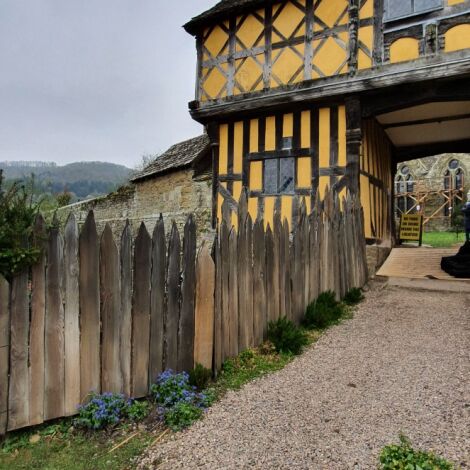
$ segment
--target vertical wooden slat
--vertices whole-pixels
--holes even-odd
[[[194,360],[195,364],[200,364],[209,369],[212,369],[213,361],[214,319],[214,300],[215,278],[215,265],[213,260],[205,243],[204,242],[197,256],[196,271],[195,331],[194,346]]]
[[[41,255],[37,263],[32,266],[31,273],[32,276],[31,281],[32,290],[31,295],[31,326],[30,330],[29,371],[30,375],[29,394],[29,411],[30,415],[29,419],[30,425],[41,424],[44,420],[44,347],[46,295],[46,283],[45,279],[47,238],[45,221],[41,215],[38,215],[35,222],[33,239],[34,245],[41,250]]]
[[[221,361],[223,362],[226,358],[230,356],[231,338],[231,332],[232,318],[238,318],[238,309],[234,314],[234,309],[238,307],[238,290],[236,302],[232,303],[234,298],[231,294],[231,288],[237,288],[237,283],[233,284],[230,278],[231,270],[230,259],[229,259],[231,251],[230,246],[230,240],[236,232],[234,228],[229,231],[226,219],[221,222],[220,233],[220,259],[221,281],[221,328],[220,332],[221,336]],[[238,347],[238,329],[237,331],[236,343]],[[232,276],[233,280],[236,278]]]
[[[77,223],[74,214],[70,213],[65,227],[64,236],[64,318],[65,375],[64,382],[65,390],[64,407],[65,415],[69,416],[73,414],[77,411],[77,406],[80,402],[80,357],[79,296],[79,261],[78,257],[79,243],[79,232]]]
[[[273,233],[269,224],[265,232],[265,268],[266,290],[266,317],[267,323],[274,321],[274,310],[275,312],[274,303],[274,264],[273,266],[274,258],[274,246]]]
[[[238,268],[237,245],[237,233],[233,227],[229,235],[228,250],[222,261],[223,273],[223,279],[228,279],[228,289],[225,289],[225,284],[223,291],[228,306],[223,310],[228,316],[223,319],[224,343],[224,357],[234,357],[238,355],[239,339],[239,309],[238,286]],[[223,223],[222,234],[222,246],[225,247],[225,226]],[[228,271],[228,277],[226,276]]]
[[[11,286],[10,343],[10,370],[8,416],[8,429],[11,430],[23,427],[29,425],[29,405],[28,401],[29,389],[28,353],[29,316],[28,293],[28,273],[27,271],[14,276]]]
[[[120,261],[121,271],[121,314],[120,337],[120,366],[122,381],[122,392],[128,396],[131,394],[131,348],[132,326],[132,236],[129,221],[127,221],[121,237]]]
[[[50,231],[49,236],[46,276],[46,306],[45,329],[45,376],[44,419],[46,420],[58,418],[64,416],[65,384],[65,363],[64,332],[64,287],[63,283],[64,279],[63,239],[58,229],[55,225]]]
[[[182,293],[181,313],[180,313],[178,333],[178,369],[181,371],[191,371],[194,367],[194,343],[195,321],[194,317],[195,313],[195,286],[196,282],[195,275],[196,249],[196,225],[193,216],[190,214],[184,228],[183,249],[183,281],[181,289]]]
[[[1,274],[0,277],[0,436],[6,434],[8,419],[8,397],[9,375],[10,332],[10,311],[9,307],[10,301],[9,297],[10,291],[10,287],[8,283]]]
[[[150,283],[151,261],[151,239],[146,228],[142,221],[135,241],[134,254],[134,276],[132,310],[132,351],[131,374],[131,388],[133,397],[144,397],[148,392],[150,325]]]
[[[255,223],[253,233],[253,255],[254,259],[253,274],[253,289],[254,293],[253,300],[254,322],[254,336],[256,344],[261,344],[266,337],[266,296],[265,273],[266,268],[265,259],[265,246],[264,223],[260,218]]]
[[[149,373],[150,381],[152,384],[163,370],[164,332],[165,302],[166,250],[165,231],[163,219],[161,216],[154,228],[152,239],[152,262],[151,285],[150,312],[150,344]]]
[[[181,245],[179,233],[175,222],[173,222],[170,237],[168,251],[167,286],[167,315],[165,321],[165,368],[176,370],[177,366],[178,329],[180,310],[180,300],[181,296],[180,285],[180,267]]]
[[[309,273],[310,275],[309,266],[310,255],[309,232],[309,220],[306,209],[305,200],[303,200],[302,205],[303,218],[302,229],[303,261],[303,299],[302,306],[301,319],[303,319],[309,300]]]
[[[253,304],[253,226],[251,216],[252,215],[248,214],[245,225],[246,235],[246,242],[247,258],[246,273],[245,296],[245,303],[247,314],[246,313],[247,323],[247,338],[248,346],[251,347],[255,346],[254,337],[254,327]]]
[[[122,389],[122,379],[120,365],[120,336],[121,314],[120,271],[119,253],[110,227],[107,223],[101,237],[100,248],[100,283],[102,330],[101,361],[101,388],[103,392],[108,392],[119,393]]]
[[[93,212],[90,211],[80,234],[79,241],[80,268],[79,279],[80,305],[80,393],[82,402],[90,392],[100,392],[100,305],[99,282],[99,244]]]
[[[284,314],[287,318],[292,319],[292,314],[291,277],[290,258],[291,260],[290,243],[290,230],[288,221],[285,218],[283,222],[282,233],[282,242],[284,246],[283,250],[285,258],[284,271],[285,269],[284,281],[284,285],[280,287],[283,288],[285,293],[285,312]]]
[[[288,260],[286,250],[286,246],[284,238],[284,232],[282,222],[280,217],[275,217],[274,221],[275,231],[274,229],[275,236],[278,240],[279,262],[279,315],[283,317],[288,315],[286,305],[286,291],[285,287],[286,283],[286,261]]]
[[[273,261],[273,292],[274,296],[273,303],[273,317],[276,321],[281,314],[280,303],[281,298],[280,289],[280,257],[281,245],[280,247],[281,227],[280,208],[275,211],[273,223],[273,242],[274,246],[273,251],[274,256]]]
[[[237,248],[238,254],[238,276],[239,320],[239,351],[243,351],[250,347],[249,320],[248,315],[246,291],[247,287],[247,272],[248,258],[247,235],[246,228],[247,206],[246,193],[244,190],[240,197],[238,209],[238,244]]]
[[[215,294],[214,317],[214,337],[213,360],[213,367],[214,375],[217,376],[222,364],[223,347],[222,342],[222,304],[223,300],[222,295],[222,260],[220,234],[220,229],[216,236],[214,245],[215,263]]]

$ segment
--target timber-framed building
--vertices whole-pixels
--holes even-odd
[[[277,203],[284,217],[291,218],[292,198],[297,195],[305,198],[308,210],[315,203],[317,191],[322,198],[328,186],[342,196],[347,190],[360,195],[364,211],[365,235],[369,242],[384,242],[393,239],[393,206],[394,176],[398,162],[446,152],[468,152],[470,148],[470,0],[223,0],[185,25],[185,29],[196,38],[198,60],[196,98],[189,106],[192,117],[206,126],[211,140],[213,156],[213,219],[221,217],[222,202],[226,199],[235,209],[243,187],[248,188],[249,210],[253,217],[260,213],[270,223]]]

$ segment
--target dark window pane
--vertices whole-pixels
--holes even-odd
[[[413,13],[412,6],[412,0],[386,0],[386,19],[398,18],[404,16],[409,15]]]
[[[276,194],[278,191],[278,159],[269,159],[264,161],[264,192],[271,194]]]
[[[457,169],[459,166],[459,161],[455,159],[454,159],[449,162],[449,168],[452,169]]]
[[[280,186],[279,193],[289,193],[294,192],[295,186],[295,158],[280,158]]]
[[[292,147],[292,141],[293,141],[292,137],[284,137],[282,141],[282,145],[283,149],[291,149]]]
[[[401,169],[401,173],[404,175],[408,175],[410,170],[409,171],[409,167],[407,166],[403,166]]]
[[[427,11],[432,9],[441,7],[443,2],[441,1],[443,0],[415,0],[414,5],[415,3],[415,12],[417,13]]]

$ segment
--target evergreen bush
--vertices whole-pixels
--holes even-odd
[[[274,346],[277,352],[282,353],[300,354],[303,348],[308,342],[306,334],[291,321],[284,316],[275,321],[268,323],[268,338]]]

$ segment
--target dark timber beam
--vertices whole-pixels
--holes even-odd
[[[348,186],[352,194],[357,194],[359,190],[360,153],[362,138],[362,127],[361,104],[360,99],[357,97],[347,98],[345,103],[346,109],[346,135],[347,163],[345,177]]]
[[[464,140],[433,143],[407,147],[396,147],[394,154],[395,162],[399,163],[404,161],[438,155],[445,153],[470,153],[470,139]]]
[[[398,122],[387,124],[382,124],[382,127],[385,129],[406,127],[410,126],[423,125],[433,123],[438,123],[452,121],[464,120],[470,118],[470,112],[469,114],[465,114],[449,116],[429,118],[425,119],[410,121],[406,121]]]

